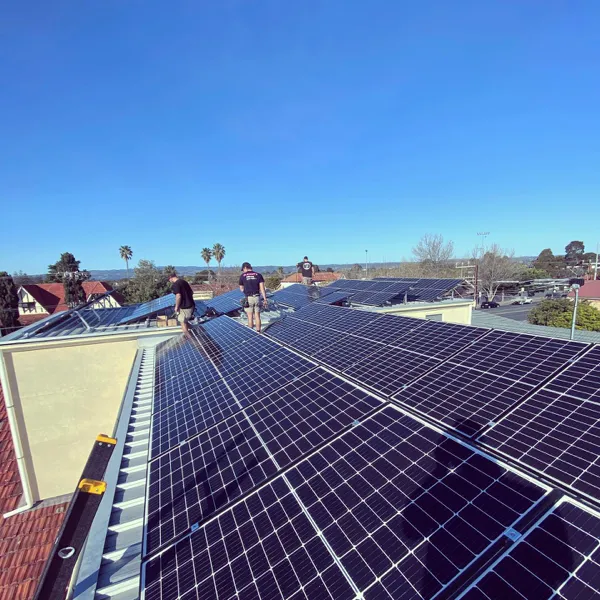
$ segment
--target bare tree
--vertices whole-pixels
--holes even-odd
[[[488,300],[492,300],[496,294],[498,290],[500,282],[515,279],[519,265],[514,260],[514,251],[502,249],[499,245],[493,244],[485,253],[479,261],[478,275],[482,292],[487,296]]]
[[[454,246],[452,241],[445,242],[442,234],[425,234],[418,243],[412,250],[413,255],[420,263],[424,274],[431,276],[440,276],[447,269],[454,254]]]

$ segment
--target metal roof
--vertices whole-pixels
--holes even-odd
[[[519,333],[524,333],[536,335],[564,339],[570,339],[570,329],[537,325],[532,324],[503,317],[484,310],[474,310],[472,313],[472,325],[497,329]],[[575,332],[575,340],[587,343],[600,343],[600,332],[585,331],[577,329]]]

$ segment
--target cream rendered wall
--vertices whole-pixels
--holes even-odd
[[[72,492],[78,481],[95,439],[99,433],[112,434],[138,346],[136,339],[104,341],[55,344],[47,342],[29,349],[3,350],[12,400],[15,405],[23,447],[35,499],[43,499]]]
[[[411,304],[403,305],[398,305],[378,311],[388,314],[396,314],[408,317],[425,318],[429,315],[436,315],[441,313],[443,322],[462,324],[467,325],[471,325],[472,303],[469,301],[443,304],[435,304],[425,307],[422,305],[411,306]]]

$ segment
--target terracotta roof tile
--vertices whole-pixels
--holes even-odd
[[[46,560],[49,555],[65,515],[68,504],[64,503],[35,509],[5,519],[2,515],[18,507],[22,491],[2,391],[0,386],[0,600],[31,600]]]
[[[47,312],[51,314],[68,310],[70,307],[66,304],[64,296],[64,287],[62,283],[47,283],[45,284],[26,284],[22,286]],[[87,281],[82,283],[87,299],[91,294],[100,294],[113,289],[108,283],[101,281]],[[118,292],[113,294],[118,303],[122,304],[124,300],[123,296]]]

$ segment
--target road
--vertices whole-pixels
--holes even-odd
[[[542,298],[532,298],[533,302],[531,304],[519,305],[504,304],[497,308],[493,309],[479,309],[488,311],[493,314],[518,321],[523,321],[527,322],[527,316],[530,310],[540,302]]]

